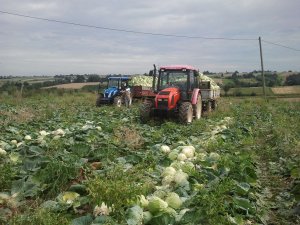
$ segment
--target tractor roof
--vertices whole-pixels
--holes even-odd
[[[180,70],[184,69],[191,70],[198,70],[192,66],[186,65],[170,65],[168,66],[161,66],[160,69],[173,70]]]
[[[129,80],[132,78],[130,77],[110,77],[107,79],[116,80],[120,80],[118,79],[125,80]]]

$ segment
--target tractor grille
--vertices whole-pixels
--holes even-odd
[[[158,101],[158,109],[162,109],[167,110],[168,108],[168,100],[166,99],[163,101]]]

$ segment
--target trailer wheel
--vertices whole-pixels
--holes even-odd
[[[215,100],[213,100],[212,105],[212,110],[216,110],[217,106],[217,101]]]
[[[207,103],[207,109],[206,107],[207,112],[211,112],[212,110],[212,103],[213,102],[209,101]]]
[[[197,101],[196,106],[195,104],[193,108],[195,119],[197,120],[201,118],[202,112],[202,100],[201,95],[199,95]]]
[[[153,107],[153,103],[149,101],[144,101],[140,107],[140,118],[143,123],[148,122],[151,117],[151,112]]]
[[[116,96],[114,99],[114,105],[118,107],[121,107],[122,105],[122,100],[121,96]]]
[[[189,102],[184,102],[180,105],[179,110],[179,119],[181,123],[188,124],[192,122],[193,118],[193,108],[191,103]]]

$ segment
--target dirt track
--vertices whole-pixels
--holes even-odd
[[[278,95],[291,94],[300,94],[300,86],[287,86],[283,87],[278,87],[272,88],[273,93]]]
[[[98,83],[100,82],[87,82],[85,83],[72,83],[64,84],[56,85],[48,87],[43,88],[46,89],[51,88],[66,89],[80,89],[85,86],[96,85],[100,84]]]

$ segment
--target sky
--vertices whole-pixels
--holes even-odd
[[[9,75],[19,76],[69,74],[136,74],[145,73],[152,69],[152,64],[161,65],[184,64],[192,65],[202,71],[222,72],[231,71],[247,72],[260,69],[260,61],[258,37],[261,36],[262,40],[283,45],[300,51],[300,0],[294,0],[163,0],[63,0],[0,0],[0,11],[25,15],[29,16],[109,28],[159,34],[168,34],[180,36],[238,39],[254,39],[252,40],[235,40],[188,38],[170,36],[148,35],[84,27],[50,22],[0,13],[0,75],[4,76]],[[300,52],[265,42],[262,42],[263,57],[265,70],[285,71],[289,70],[300,71]]]

